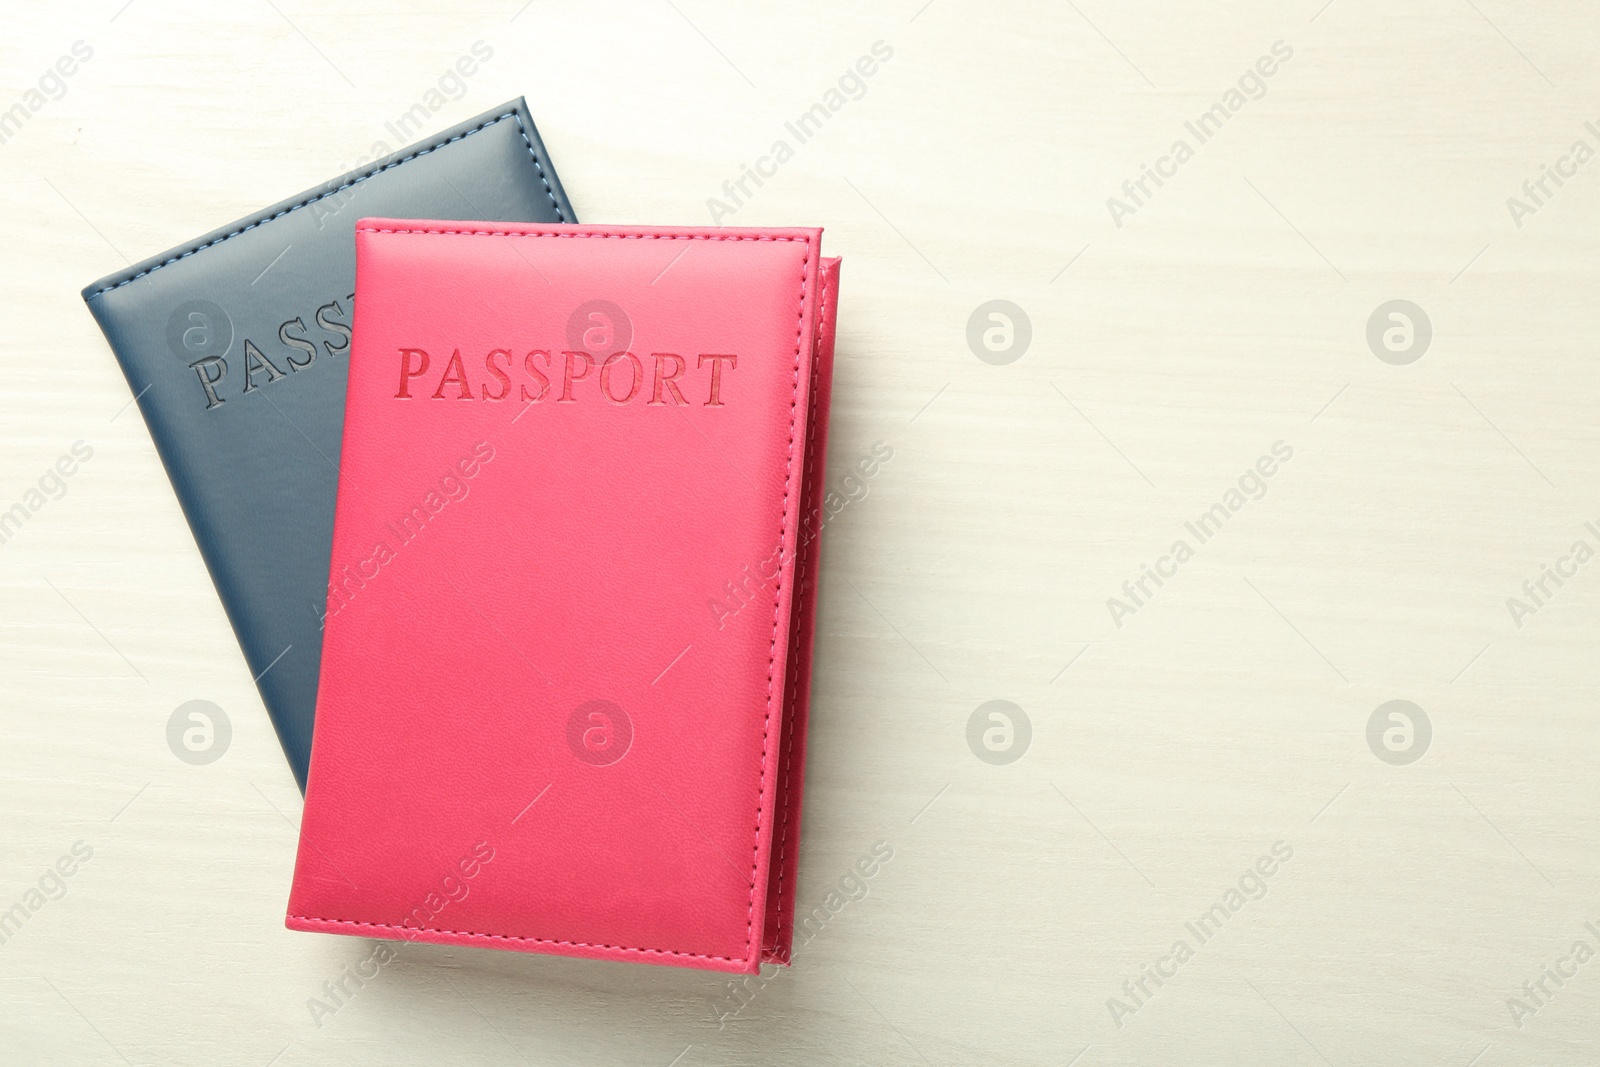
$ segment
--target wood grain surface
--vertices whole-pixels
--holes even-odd
[[[0,544],[0,920],[20,904],[0,946],[0,1061],[22,1064],[975,1064],[1584,1067],[1600,1062],[1600,713],[1600,363],[1595,359],[1600,223],[1600,10],[1577,2],[1308,0],[1192,5],[1039,0],[743,4],[722,0],[436,4],[11,0],[0,32],[0,508],[27,512]],[[301,801],[130,391],[77,292],[83,284],[347,169],[417,105],[438,129],[524,94],[581,218],[590,222],[820,225],[844,262],[818,646],[799,895],[812,920],[793,968],[741,985],[693,971],[402,944],[386,962],[373,943],[282,928]],[[168,719],[192,699],[222,708],[232,736],[220,759],[194,766],[168,747]],[[478,41],[492,52],[470,78],[450,74]]]

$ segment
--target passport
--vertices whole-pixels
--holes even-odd
[[[286,923],[291,929],[749,972],[791,958],[839,260],[821,257],[821,230],[522,225],[370,218],[356,226],[356,306],[313,753]]]
[[[125,373],[297,781],[303,790],[312,734],[355,293],[353,230],[360,215],[387,212],[455,218],[572,222],[575,217],[523,100],[518,99],[86,287],[82,294]]]

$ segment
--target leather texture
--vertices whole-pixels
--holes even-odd
[[[840,265],[820,257],[821,230],[508,225],[366,219],[357,228],[357,302],[315,743],[286,925],[298,929],[756,973],[762,961],[788,963],[791,953],[826,434]]]
[[[299,785],[304,788],[311,743],[340,447],[354,287],[353,227],[363,214],[390,213],[443,218],[573,222],[573,213],[523,100],[518,99],[327,183],[92,284],[82,294],[125,372]]]

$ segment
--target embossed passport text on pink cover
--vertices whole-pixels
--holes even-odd
[[[287,925],[297,929],[753,972],[764,962],[790,961],[824,460],[839,262],[820,258],[820,230],[560,226],[367,219],[358,224],[355,317],[321,675],[311,766]]]

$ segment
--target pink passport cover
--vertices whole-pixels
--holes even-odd
[[[357,299],[313,751],[287,925],[299,929],[749,972],[790,960],[824,466],[839,261],[819,257],[821,230],[526,225],[365,219],[357,225]]]

